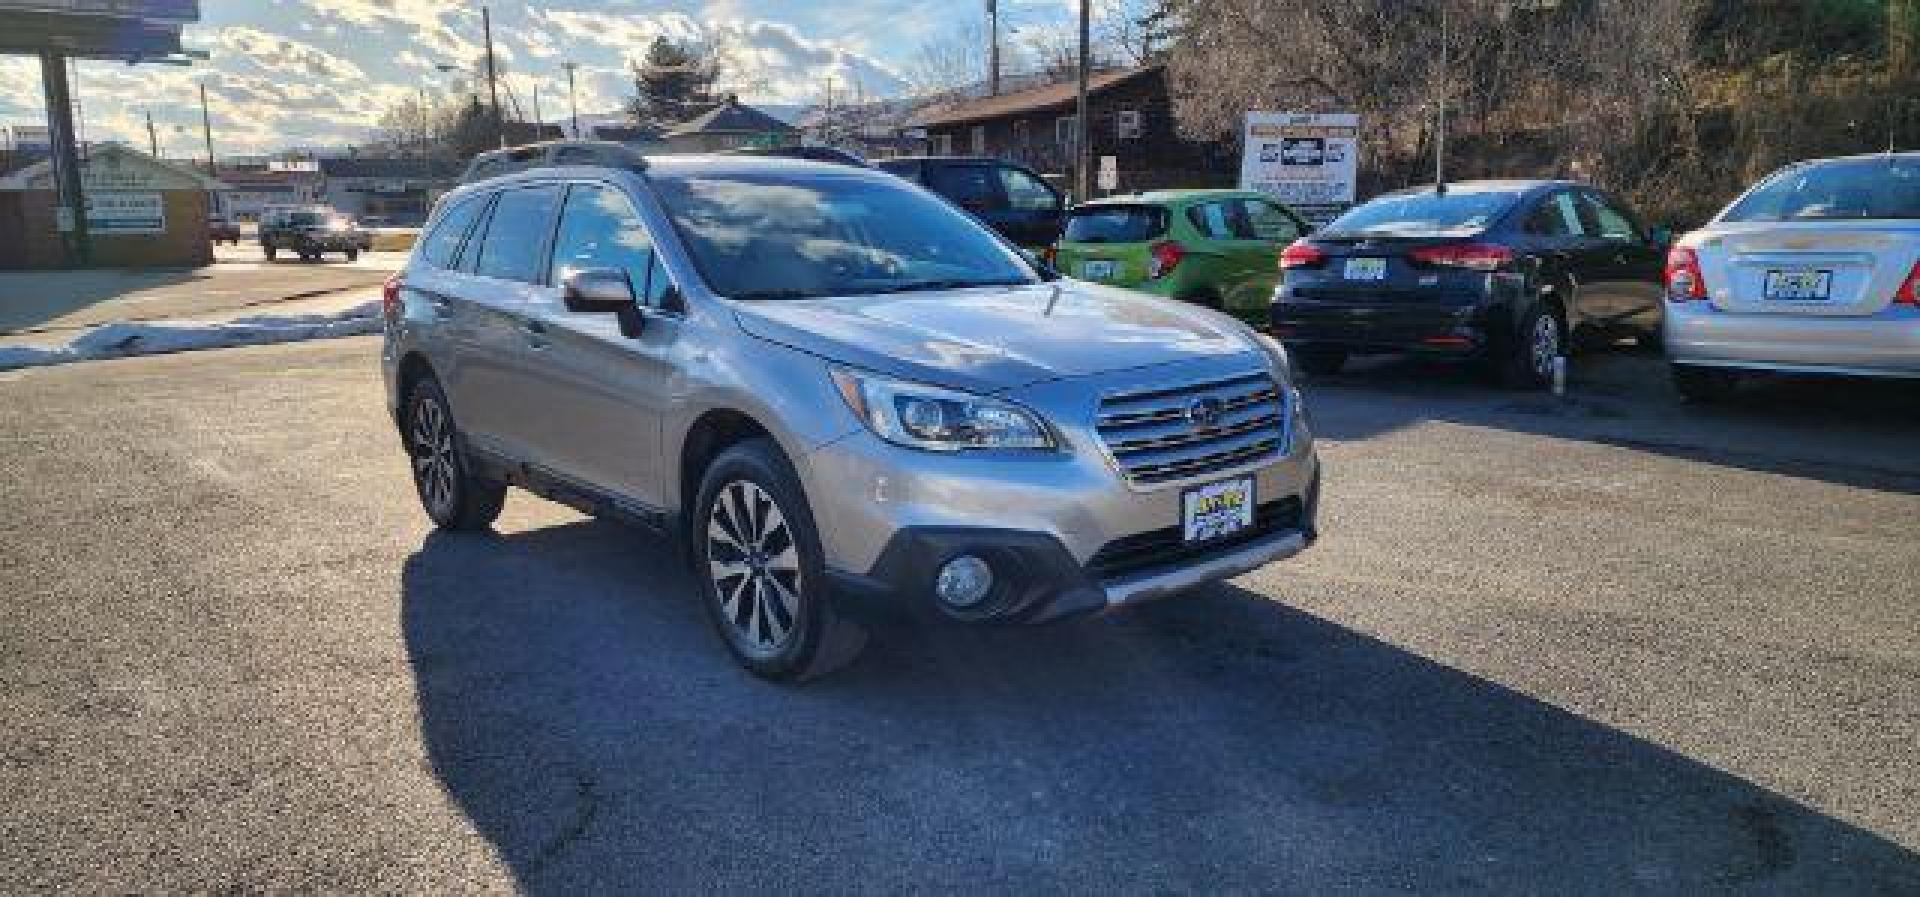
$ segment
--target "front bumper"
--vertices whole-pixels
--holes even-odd
[[[1663,339],[1670,362],[1687,365],[1801,373],[1899,377],[1920,377],[1920,310],[1895,306],[1875,314],[1852,317],[1722,311],[1705,302],[1669,303],[1666,308]]]

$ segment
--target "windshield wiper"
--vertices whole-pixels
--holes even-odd
[[[860,294],[883,294],[954,289],[1027,285],[1026,281],[963,279],[948,279],[911,282],[862,290]]]

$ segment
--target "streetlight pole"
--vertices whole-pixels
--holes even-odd
[[[203,125],[203,135],[207,155],[208,177],[217,177],[214,149],[211,133],[210,119],[205,80],[199,83],[200,102],[202,111]]]
[[[150,109],[145,111],[145,122],[150,144],[150,153],[157,161],[160,157],[160,153],[157,140],[157,135]]]
[[[482,11],[487,73],[490,96],[490,105],[499,145],[503,149],[507,144],[505,126],[499,103],[495,54],[491,37],[490,8],[483,6]]]
[[[580,126],[575,88],[575,73],[579,63],[568,61],[562,64],[562,68],[566,71],[567,77],[569,106],[571,111],[572,137],[579,140],[582,136]]]
[[[1079,19],[1077,106],[1075,126],[1075,176],[1077,201],[1084,202],[1092,197],[1090,129],[1089,124],[1089,86],[1091,62],[1090,30],[1092,0],[1080,0]]]

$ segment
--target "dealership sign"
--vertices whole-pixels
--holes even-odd
[[[1263,192],[1294,208],[1310,220],[1323,223],[1353,204],[1357,191],[1357,176],[1359,115],[1350,113],[1312,114],[1249,112],[1246,118],[1241,188]]]
[[[96,234],[158,234],[166,231],[163,197],[159,192],[102,192],[87,194],[87,220],[89,229]]]

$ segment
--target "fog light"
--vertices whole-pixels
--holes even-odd
[[[943,602],[954,607],[969,608],[982,602],[991,592],[993,584],[993,573],[987,562],[977,556],[963,555],[947,562],[940,568],[935,585],[936,596]]]

